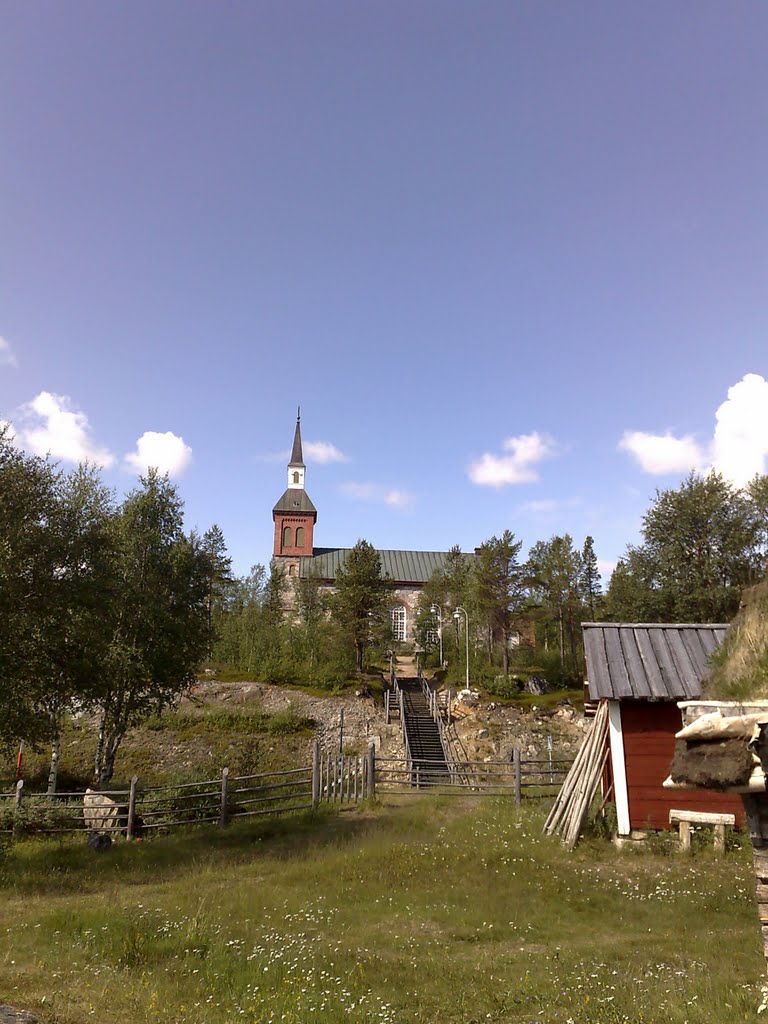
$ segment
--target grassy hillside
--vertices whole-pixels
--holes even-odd
[[[181,709],[152,718],[128,733],[118,754],[115,786],[137,774],[145,784],[160,785],[216,777],[226,765],[234,775],[289,768],[308,763],[314,724],[310,718],[292,711],[266,715],[257,701],[234,707],[213,706],[201,702],[197,705],[186,701]],[[62,737],[59,789],[65,791],[71,786],[83,787],[92,781],[92,762],[96,742],[94,721],[84,717],[66,722]],[[23,774],[28,787],[33,790],[44,787],[48,773],[48,751],[43,749],[25,754]],[[6,762],[1,781],[7,787],[12,780],[15,763]]]
[[[724,643],[713,659],[713,669],[704,687],[704,697],[726,700],[751,700],[768,699],[768,579],[744,592],[740,609],[731,626]]]
[[[46,1024],[152,1022],[196,1024],[345,1022],[349,1024],[503,1024],[693,1024],[753,1021],[764,970],[746,850],[734,849],[720,862],[704,851],[682,860],[648,844],[640,853],[615,851],[608,843],[588,841],[570,858],[557,842],[541,837],[542,810],[493,800],[423,798],[405,805],[234,826],[227,830],[199,829],[94,855],[80,844],[23,843],[6,852],[0,875],[0,927],[7,936],[0,964],[0,991],[7,1002],[38,1012]]]

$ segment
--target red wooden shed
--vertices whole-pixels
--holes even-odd
[[[590,701],[608,701],[610,732],[609,784],[613,787],[619,835],[629,835],[632,830],[669,828],[669,812],[671,808],[736,814],[737,821],[743,821],[743,806],[739,796],[707,790],[664,789],[662,784],[668,775],[674,752],[674,735],[683,726],[677,702],[700,699],[703,680],[709,672],[709,658],[722,642],[728,627],[723,624],[583,623],[583,629],[587,677],[585,684]]]

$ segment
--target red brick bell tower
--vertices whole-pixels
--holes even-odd
[[[274,533],[273,557],[297,559],[302,556],[311,556],[313,552],[313,533],[317,515],[316,509],[304,488],[304,481],[306,469],[303,459],[299,409],[290,461],[288,465],[288,487],[273,509]]]

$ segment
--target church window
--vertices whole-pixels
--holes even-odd
[[[294,471],[292,477],[293,475],[293,483],[297,485],[300,481],[300,476],[298,471]]]
[[[291,563],[288,568],[288,574],[291,578],[296,576],[296,565],[293,563]]]
[[[397,605],[390,610],[390,614],[393,638],[396,641],[404,641],[406,638],[406,608],[402,605]]]
[[[511,649],[516,649],[520,647],[521,640],[521,636],[519,631],[514,630],[510,630],[508,637],[508,647]]]
[[[283,547],[288,547],[292,546],[292,531],[290,526],[284,526],[282,534],[282,541]]]
[[[296,534],[295,543],[296,547],[301,547],[304,543],[304,527],[296,527]]]

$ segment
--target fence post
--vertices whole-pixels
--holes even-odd
[[[390,692],[387,688],[384,695],[385,701],[385,720],[387,725],[391,724],[390,723],[390,717],[389,700]]]
[[[219,825],[223,828],[227,823],[227,805],[228,783],[228,767],[225,767],[222,771],[221,796]]]
[[[370,798],[375,798],[376,792],[375,767],[376,756],[375,753],[375,745],[374,741],[370,741],[367,754],[368,764],[368,791],[367,796]]]
[[[14,800],[14,814],[13,835],[16,836],[20,830],[20,824],[18,820],[22,806],[24,785],[23,779],[19,779],[16,784],[16,788]]]
[[[514,778],[514,797],[516,806],[520,808],[522,797],[522,780],[521,776],[522,772],[521,755],[521,751],[519,747],[514,747],[513,752]]]
[[[126,830],[126,839],[130,840],[134,838],[135,820],[136,795],[138,780],[138,776],[132,776],[130,785]]]
[[[312,807],[314,811],[318,808],[320,797],[320,752],[319,741],[315,739],[313,745],[312,774]]]

